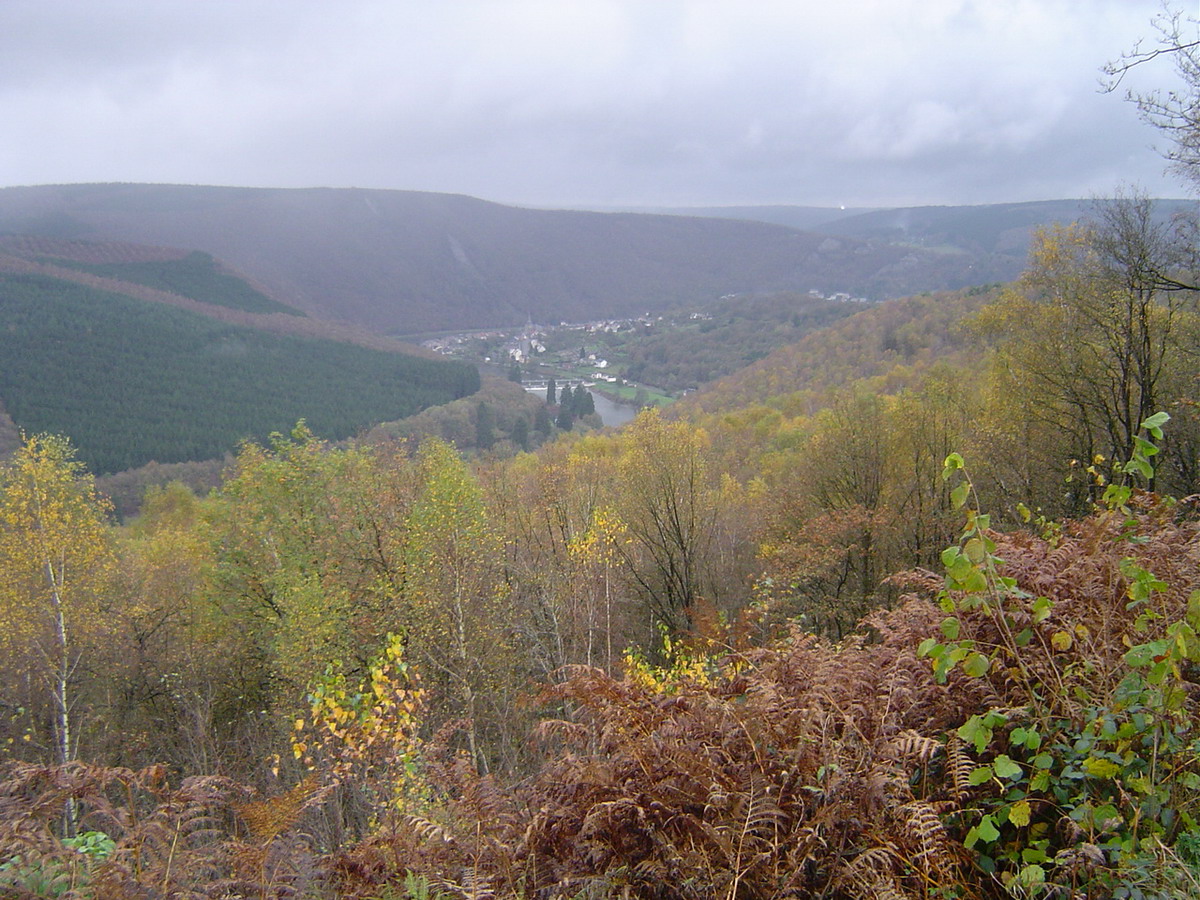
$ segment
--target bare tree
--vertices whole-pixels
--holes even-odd
[[[1118,91],[1130,70],[1163,57],[1171,59],[1182,86],[1172,89],[1160,89],[1144,92],[1130,89],[1125,92],[1126,99],[1136,104],[1142,119],[1167,135],[1172,145],[1164,154],[1174,170],[1190,184],[1193,190],[1200,191],[1200,21],[1164,4],[1163,10],[1151,21],[1159,36],[1155,46],[1146,49],[1140,39],[1130,51],[1104,66],[1105,91]]]

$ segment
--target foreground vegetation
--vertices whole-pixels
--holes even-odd
[[[178,484],[150,492],[138,518],[120,529],[62,438],[31,436],[5,471],[0,498],[0,600],[9,629],[0,634],[0,738],[8,763],[0,790],[0,882],[37,896],[382,897],[472,896],[949,898],[1190,896],[1197,892],[1200,778],[1196,708],[1200,618],[1195,405],[1197,297],[1171,243],[1134,197],[1091,225],[1044,232],[1025,280],[1001,291],[936,295],[865,310],[665,414],[649,410],[620,432],[567,433],[530,453],[465,461],[446,443],[411,433],[333,447],[303,427],[242,448],[215,492],[200,498]],[[841,369],[798,385],[793,376],[833,357]]]
[[[1192,510],[1151,495],[1114,493],[1107,508],[1073,525],[1036,534],[991,532],[953,456],[945,469],[968,524],[944,555],[945,577],[919,571],[904,577],[905,599],[863,622],[877,637],[832,642],[793,626],[770,628],[771,609],[753,606],[729,625],[697,621],[690,640],[664,645],[659,663],[627,655],[621,676],[582,662],[558,671],[527,714],[540,716],[518,768],[530,774],[515,783],[486,769],[505,736],[470,685],[483,678],[502,691],[505,646],[484,660],[455,654],[457,636],[409,626],[406,638],[390,637],[358,675],[337,662],[312,678],[305,706],[288,728],[296,766],[273,762],[286,785],[262,791],[223,775],[194,776],[173,784],[169,767],[115,768],[78,763],[12,765],[0,791],[6,861],[0,879],[35,896],[263,896],[420,897],[430,895],[965,897],[1049,896],[1062,887],[1086,897],[1179,897],[1200,890],[1195,662],[1200,658],[1200,581]],[[433,503],[470,498],[444,450],[428,446],[417,460],[432,479],[411,512],[417,520],[434,514]],[[472,618],[454,617],[457,595],[421,593],[435,619],[470,625],[475,652],[506,638],[485,616],[488,592],[471,598]],[[310,621],[305,643],[279,655],[301,669],[323,629]],[[448,586],[449,571],[415,568],[412,575]],[[586,648],[600,660],[611,650],[599,632]],[[460,706],[437,729],[427,730],[448,700]],[[439,643],[440,665],[418,648]],[[74,836],[62,835],[64,809],[73,818]],[[175,684],[194,690],[185,671]]]

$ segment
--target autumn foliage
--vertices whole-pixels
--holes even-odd
[[[841,386],[763,395],[749,405],[644,413],[619,432],[570,433],[530,454],[467,460],[446,442],[388,437],[331,446],[303,427],[244,447],[208,497],[175,485],[149,492],[138,518],[118,526],[62,440],[33,436],[5,469],[0,507],[0,601],[8,625],[0,668],[0,890],[33,897],[660,898],[1167,898],[1200,894],[1200,736],[1196,734],[1200,624],[1194,361],[1185,348],[1198,320],[1182,293],[1162,302],[1152,280],[1123,290],[1083,231],[1044,236],[1040,268],[1015,293],[962,295],[910,327],[870,310],[841,323],[888,343],[893,361]],[[1081,358],[1058,353],[1049,369],[1035,343],[1055,340],[1054,321],[1092,309],[1136,312],[1142,300],[1152,383],[1121,377],[1123,358],[1096,327]],[[1171,408],[1129,423],[1126,407],[1049,389],[1069,372]],[[784,379],[763,362],[744,386]],[[938,362],[936,348],[958,340],[971,350]],[[1030,336],[1014,326],[1034,319],[1047,327]]]

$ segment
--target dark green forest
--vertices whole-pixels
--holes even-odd
[[[281,313],[303,315],[298,310],[273,300],[251,286],[243,279],[223,271],[210,254],[194,251],[182,258],[162,260],[100,263],[84,262],[56,257],[43,257],[44,261],[101,276],[173,293],[198,301],[253,313]]]
[[[282,335],[221,323],[189,312],[40,276],[0,275],[0,395],[16,425],[30,433],[51,432],[68,435],[78,448],[80,458],[96,473],[114,472],[156,461],[163,463],[220,457],[246,439],[264,439],[270,432],[289,429],[303,418],[316,435],[333,439],[348,437],[379,422],[402,418],[428,407],[468,395],[479,388],[478,371],[466,365],[378,351],[340,342]]]

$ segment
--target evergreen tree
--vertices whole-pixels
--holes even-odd
[[[541,434],[548,436],[551,432],[553,424],[546,406],[537,407],[534,420],[534,429]]]
[[[508,380],[519,384],[522,380],[522,372],[520,363],[514,360],[508,374]]]
[[[476,428],[476,445],[479,449],[486,450],[491,448],[495,442],[495,417],[489,405],[484,402],[479,402],[476,406],[475,424]]]
[[[555,405],[556,401],[556,384],[554,378],[549,378],[547,384],[546,405],[551,406]]]
[[[527,419],[522,416],[518,416],[513,423],[510,435],[512,442],[523,451],[529,451],[529,423]],[[539,410],[544,413],[544,406]]]
[[[580,385],[576,398],[576,407],[575,411],[576,417],[583,417],[589,415],[595,414],[595,403],[591,392]]]
[[[559,408],[559,412],[555,422],[556,426],[562,430],[567,431],[572,429],[574,422],[574,415],[571,407],[571,403],[564,399]],[[564,391],[564,394],[568,393]]]

